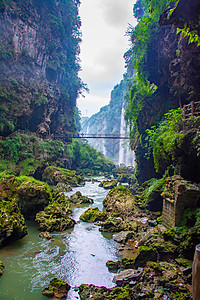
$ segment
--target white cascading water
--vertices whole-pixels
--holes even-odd
[[[135,166],[135,155],[134,151],[131,150],[129,145],[129,141],[127,140],[120,139],[119,152],[119,159],[118,164],[124,164],[127,166]],[[123,102],[121,115],[120,134],[121,136],[125,136],[129,134],[126,126],[125,117],[125,105]]]

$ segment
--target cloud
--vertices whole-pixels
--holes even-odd
[[[107,96],[93,95],[90,94],[85,97],[87,98],[82,98],[82,97],[78,99],[78,106],[81,111],[83,117],[84,116],[89,116],[89,117],[93,114],[97,113],[100,109],[103,106],[107,105],[110,99],[105,97]]]
[[[86,99],[78,100],[78,105],[81,110],[83,109],[83,115],[87,109],[89,115],[96,112],[104,105],[108,104],[110,98],[110,94],[115,85],[120,82],[123,77],[123,73],[125,72],[123,54],[128,50],[129,46],[128,37],[125,37],[124,35],[129,23],[133,23],[133,18],[132,11],[134,0],[81,0],[80,13],[82,24],[83,41],[81,45],[81,56],[80,54],[82,71],[80,72],[80,76],[90,89],[90,95],[86,95]]]
[[[123,26],[127,24],[127,20],[131,20],[130,19],[133,14],[131,7],[133,6],[132,2],[134,2],[131,0],[101,0],[100,7],[102,8],[105,21],[112,26],[117,27],[115,26],[119,27]],[[128,4],[126,3],[129,2]]]

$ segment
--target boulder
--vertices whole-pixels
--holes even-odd
[[[82,284],[79,288],[79,292],[80,298],[82,300],[94,299],[95,300],[99,299],[104,300],[113,300],[126,299],[128,300],[133,299],[133,291],[128,287],[116,287],[112,288],[100,287],[93,285]]]
[[[117,181],[113,179],[109,180],[102,181],[99,185],[99,186],[104,188],[105,189],[111,189],[117,186]]]
[[[46,232],[41,232],[39,235],[39,237],[44,238],[49,240],[53,238],[51,234],[49,232],[45,231]]]
[[[83,183],[83,178],[80,176],[78,174],[77,176],[75,171],[70,170],[62,168],[55,167],[53,166],[48,166],[44,171],[43,176],[42,174],[42,179],[50,185],[56,186],[58,183],[62,183],[67,184],[73,187],[76,187]]]
[[[2,247],[13,241],[20,239],[27,235],[27,228],[25,222],[24,217],[20,214],[18,204],[18,199],[13,197],[12,201],[7,199],[6,200],[2,199],[0,201],[0,216],[1,214],[0,223],[0,247]]]
[[[90,223],[100,221],[105,221],[105,220],[107,217],[107,215],[99,210],[98,208],[91,208],[87,209],[80,217],[80,221],[81,220],[85,222],[89,222]]]
[[[129,179],[127,174],[126,173],[122,173],[118,175],[117,180],[118,182],[123,183],[128,183],[128,181]]]
[[[133,231],[124,231],[113,235],[113,238],[116,242],[121,243],[126,243],[128,239],[132,239],[134,236],[135,235]]]
[[[57,231],[65,231],[66,229],[73,228],[76,222],[68,216],[71,212],[71,209],[69,205],[69,201],[64,197],[62,201],[55,201],[47,206],[43,211],[39,212],[36,216],[36,220],[39,224],[39,230],[42,231],[46,231],[50,232]]]
[[[13,198],[17,199],[17,203],[19,207],[20,211],[26,219],[34,218],[37,213],[45,208],[49,203],[58,199],[63,199],[64,195],[56,191],[51,188],[45,183],[34,179],[34,178],[26,176],[22,176],[16,177],[11,175],[1,177],[0,188],[0,198],[6,200],[12,201]]]
[[[2,276],[4,268],[5,268],[4,264],[0,261],[0,276]]]
[[[141,246],[139,249],[137,256],[135,260],[135,267],[144,267],[148,261],[157,261],[157,252],[154,248],[146,246]]]
[[[55,278],[50,281],[50,285],[47,287],[43,289],[42,294],[48,297],[61,299],[65,298],[66,299],[68,292],[70,289],[71,288],[69,284],[68,283],[57,278]]]
[[[112,213],[120,213],[125,216],[132,214],[134,210],[135,198],[128,189],[128,188],[122,185],[119,185],[111,190],[106,197],[103,202],[104,207],[105,207],[107,212]]]
[[[106,265],[108,269],[110,272],[114,272],[114,273],[118,271],[119,270],[121,266],[121,262],[119,261],[117,261],[115,262],[110,260],[106,262]]]
[[[72,191],[72,189],[70,185],[65,183],[60,182],[56,185],[55,189],[56,191],[61,192],[67,192]]]
[[[137,225],[135,222],[128,222],[124,221],[120,218],[109,218],[104,222],[102,223],[100,229],[98,230],[105,232],[112,232],[129,231],[134,231],[136,229]]]
[[[77,192],[69,197],[69,201],[74,204],[92,204],[94,202],[93,199],[90,198],[82,195],[80,191],[77,191]]]
[[[123,271],[122,271],[114,277],[113,281],[119,286],[125,285],[132,280],[136,281],[137,280],[141,277],[143,272],[143,268],[138,268],[137,270],[133,269],[127,269]]]

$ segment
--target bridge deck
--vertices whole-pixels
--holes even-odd
[[[119,134],[120,135],[104,134],[92,134],[78,133],[80,134],[72,133],[67,133],[63,134],[57,134],[56,133],[55,138],[60,138],[65,139],[70,138],[74,138],[83,139],[81,138],[88,139],[129,139],[129,137],[127,136],[123,136]]]

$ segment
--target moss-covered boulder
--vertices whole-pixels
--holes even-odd
[[[122,185],[119,185],[111,190],[106,197],[103,202],[104,207],[105,207],[107,212],[112,213],[120,213],[125,216],[127,216],[133,213],[134,210],[135,198],[131,193],[128,188]]]
[[[26,176],[21,176],[17,177],[12,175],[3,175],[0,180],[0,199],[4,199],[10,201],[14,198],[17,200],[17,204],[19,205],[20,211],[27,219],[35,217],[36,213],[44,209],[49,203],[58,199],[63,199],[64,195],[56,191],[51,188],[45,183],[34,179],[34,178]]]
[[[0,261],[0,276],[2,276],[4,268],[5,268],[4,264]]]
[[[128,287],[123,287],[125,288],[119,287],[117,287],[109,289],[105,287],[100,287],[93,285],[82,284],[79,288],[79,292],[80,298],[82,300],[86,300],[90,299],[97,300],[103,299],[101,300],[120,300],[124,299],[125,300],[129,300],[133,299],[133,294],[132,290]]]
[[[73,228],[75,224],[75,221],[68,216],[71,212],[71,208],[70,208],[68,199],[63,195],[63,198],[53,202],[47,206],[46,206],[44,210],[40,212],[36,215],[36,220],[39,224],[39,230],[42,231],[46,231],[50,232],[57,231],[65,231],[66,229]]]
[[[47,287],[43,289],[42,294],[48,297],[62,299],[66,298],[69,290],[71,289],[70,285],[66,282],[57,278],[55,278],[50,281],[50,285]]]
[[[100,228],[99,230],[103,232],[112,232],[129,231],[135,231],[137,227],[137,224],[134,222],[130,222],[124,221],[120,218],[109,218],[104,222],[102,223]]]
[[[111,189],[115,187],[116,185],[117,187],[117,181],[113,179],[109,180],[105,180],[100,183],[99,186],[104,188],[105,189]]]
[[[80,191],[77,191],[77,192],[69,197],[69,199],[70,203],[77,204],[92,204],[94,202],[93,199],[90,198],[82,195]]]
[[[83,222],[88,222],[90,223],[100,221],[105,221],[107,217],[107,215],[99,210],[98,208],[93,208],[93,207],[88,209],[80,216],[80,220],[85,221]]]
[[[45,231],[44,232],[40,232],[39,237],[49,240],[53,238],[51,234],[49,232]]]
[[[139,249],[137,256],[135,260],[135,267],[144,267],[148,261],[157,261],[157,258],[158,254],[157,250],[151,247],[145,246],[141,246]]]
[[[109,271],[112,272],[116,273],[120,268],[121,266],[121,262],[119,261],[112,261],[110,260],[106,262],[106,265]]]
[[[61,192],[67,192],[72,191],[72,189],[70,185],[69,184],[65,184],[65,183],[60,182],[56,185],[55,189],[56,191]]]
[[[76,176],[76,172],[71,170],[66,169],[52,166],[48,166],[44,171],[43,176],[42,174],[42,179],[50,185],[56,186],[58,183],[62,183],[67,184],[73,187],[81,186],[80,185],[82,182],[83,184],[83,179],[81,176],[77,175]]]
[[[128,183],[129,178],[127,174],[126,173],[122,173],[118,175],[117,180],[118,182],[123,183]]]
[[[126,240],[132,239],[135,235],[136,234],[132,231],[124,231],[113,235],[113,238],[116,242],[125,244],[128,241]]]
[[[10,242],[13,241],[20,239],[27,235],[27,226],[26,228],[24,217],[20,214],[18,204],[18,200],[13,197],[12,200],[4,199],[0,198],[0,216],[1,214],[0,223],[0,247],[4,246]]]

